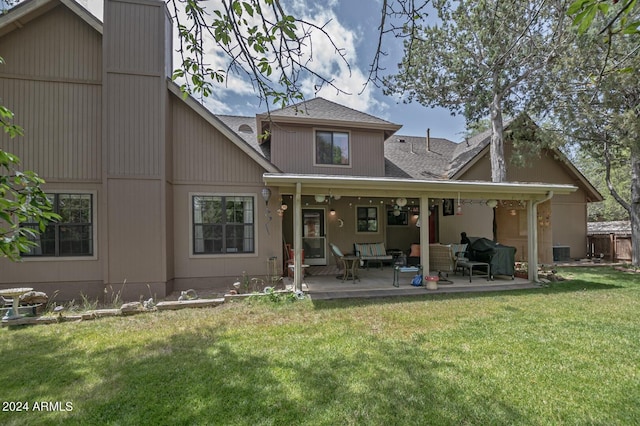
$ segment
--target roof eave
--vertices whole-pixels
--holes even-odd
[[[56,3],[63,4],[101,34],[103,31],[103,24],[97,18],[81,5],[73,0],[31,0],[20,4],[11,9],[4,15],[0,16],[0,34],[5,34],[14,30],[22,27],[24,23],[29,21],[35,17],[39,16],[54,7]]]
[[[391,123],[374,123],[363,121],[349,121],[329,119],[316,118],[297,116],[280,116],[264,113],[262,114],[257,114],[256,119],[258,123],[267,122],[271,121],[271,122],[284,124],[309,125],[328,127],[332,127],[353,128],[373,130],[382,130],[389,132],[385,139],[389,137],[400,129],[402,125]]]
[[[477,181],[456,181],[409,179],[401,178],[336,176],[332,175],[314,175],[275,173],[264,173],[263,178],[265,184],[276,186],[282,189],[294,190],[299,182],[305,194],[328,193],[330,188],[333,194],[347,195],[356,193],[371,196],[380,196],[381,191],[393,194],[401,194],[406,197],[417,197],[426,194],[432,197],[449,198],[459,196],[463,198],[483,199],[488,198],[523,200],[540,200],[550,194],[557,195],[563,195],[575,192],[577,187],[569,185],[535,183],[497,183]]]

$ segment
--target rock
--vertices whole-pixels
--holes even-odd
[[[155,309],[162,310],[174,310],[186,308],[209,307],[214,307],[223,304],[226,300],[223,298],[219,298],[215,299],[202,299],[182,301],[168,301],[158,302]]]
[[[144,312],[145,311],[141,302],[130,302],[122,305],[120,309],[123,315],[132,315]]]
[[[30,291],[20,296],[20,304],[27,304],[31,305],[36,304],[46,304],[49,299],[45,292]]]
[[[95,310],[89,312],[96,317],[108,317],[121,315],[121,313],[120,309],[99,309]]]

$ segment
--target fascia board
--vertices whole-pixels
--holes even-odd
[[[265,114],[258,114],[257,117],[258,122],[271,122],[281,124],[290,124],[312,126],[332,127],[351,128],[378,130],[384,130],[396,132],[403,126],[394,124],[362,122],[358,121],[349,121],[321,119],[306,117],[295,117],[285,116],[287,117]]]
[[[328,194],[330,189],[332,194],[349,195],[361,194],[369,196],[379,196],[386,194],[401,195],[407,197],[416,197],[426,194],[433,197],[454,198],[458,195],[462,198],[485,199],[489,198],[521,200],[538,200],[545,197],[550,193],[557,195],[569,194],[576,191],[578,187],[571,185],[548,184],[540,183],[496,183],[480,181],[456,181],[376,178],[317,175],[273,174],[267,173],[263,175],[264,184],[292,189],[300,182],[305,194],[323,193]]]

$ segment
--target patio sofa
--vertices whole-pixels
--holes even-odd
[[[363,261],[365,267],[368,269],[371,262],[375,263],[379,263],[381,270],[383,267],[383,262],[387,262],[391,263],[393,260],[393,256],[387,253],[384,243],[380,242],[378,243],[354,243],[354,252],[356,256],[360,257],[361,261]]]

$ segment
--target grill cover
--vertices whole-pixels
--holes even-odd
[[[516,247],[502,245],[486,238],[480,237],[469,237],[471,242],[467,250],[468,260],[489,263],[491,266],[491,275],[506,275],[513,276],[515,269],[515,259]]]

